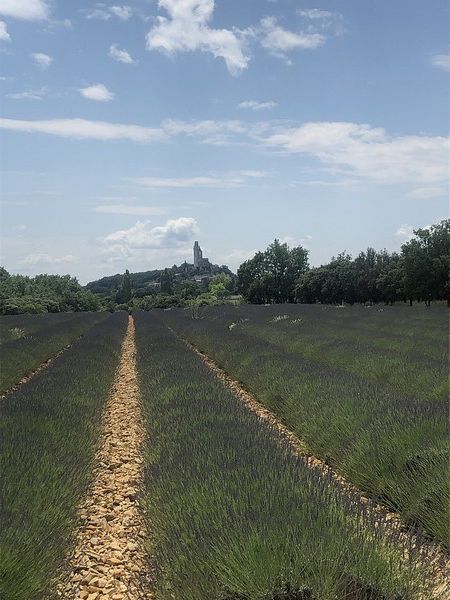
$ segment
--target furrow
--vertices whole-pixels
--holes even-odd
[[[121,359],[112,392],[104,413],[100,446],[96,456],[92,482],[84,502],[79,510],[80,526],[76,536],[74,549],[69,559],[69,573],[59,586],[58,595],[68,600],[138,600],[151,599],[149,563],[144,547],[147,530],[139,508],[138,498],[142,480],[143,462],[143,447],[145,439],[136,369],[136,352],[133,317],[129,317],[127,332],[123,343]]]

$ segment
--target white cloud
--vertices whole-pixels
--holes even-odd
[[[286,52],[299,49],[314,49],[323,44],[326,39],[323,34],[315,32],[302,32],[296,33],[285,29],[279,25],[275,17],[267,17],[261,20],[260,25],[261,45],[267,50],[278,56],[285,56]]]
[[[54,59],[50,56],[44,53],[32,53],[31,56],[36,64],[38,66],[42,69],[46,69],[47,68],[52,64]]]
[[[404,224],[397,229],[395,236],[402,238],[402,241],[407,242],[405,241],[410,241],[414,236],[414,230],[418,228],[413,226],[412,225]]]
[[[0,21],[0,41],[11,41],[11,38],[9,32],[8,34],[6,23],[2,21]]]
[[[175,246],[190,240],[198,231],[198,226],[196,220],[190,217],[180,217],[176,219],[170,219],[162,226],[149,227],[150,221],[139,221],[129,229],[121,230],[108,234],[103,240],[106,243],[122,243],[130,248],[162,248]]]
[[[274,16],[266,16],[257,25],[242,29],[234,27],[230,29],[215,29],[210,26],[215,7],[215,0],[158,0],[159,7],[168,13],[168,17],[160,16],[156,17],[154,25],[147,36],[147,47],[151,50],[158,50],[173,56],[176,52],[202,51],[224,59],[230,72],[236,74],[247,68],[250,60],[249,47],[250,42],[258,43],[269,52],[290,62],[287,56],[288,52],[300,49],[313,49],[322,45],[330,35],[341,35],[345,31],[342,16],[336,12],[314,9],[304,9],[296,12],[304,22],[303,30],[297,32],[288,30],[282,27]]]
[[[301,18],[309,22],[308,25],[308,31],[320,30],[325,32],[330,35],[342,35],[345,31],[344,21],[343,17],[340,13],[316,8],[312,8],[308,9],[300,9],[296,12]]]
[[[238,172],[238,173],[244,177],[255,178],[263,178],[269,176],[271,173],[267,171],[249,170],[242,170]]]
[[[328,19],[333,18],[334,14],[333,12],[316,8],[310,9],[300,9],[296,12],[300,15],[299,16],[307,18],[312,20],[316,20]]]
[[[282,149],[290,153],[300,153],[314,156],[322,163],[348,175],[361,177],[382,182],[418,182],[429,183],[439,181],[446,181],[448,169],[447,162],[450,141],[445,137],[409,136],[389,137],[382,128],[372,128],[368,125],[346,122],[318,122],[305,124],[300,127],[282,130],[265,139],[265,143],[272,147]]]
[[[413,226],[408,224],[402,224],[396,231],[395,235],[400,238],[403,243],[408,242],[415,237],[414,230],[421,229],[430,229],[431,225],[426,225],[422,227]]]
[[[279,103],[272,101],[260,102],[252,100],[248,100],[242,102],[238,104],[238,108],[243,109],[250,109],[256,111],[275,108]]]
[[[181,121],[168,119],[163,122],[164,129],[171,135],[185,134],[191,136],[208,136],[225,133],[230,134],[243,134],[246,132],[247,128],[246,124],[238,120],[225,121],[203,120]]]
[[[413,190],[409,193],[409,196],[419,199],[424,199],[440,197],[449,197],[449,192],[448,188],[444,187],[425,187],[423,188],[417,188]]]
[[[122,204],[117,204],[113,205],[103,205],[97,206],[93,208],[93,212],[105,214],[125,215],[144,216],[152,216],[157,215],[164,214],[165,210],[161,207],[149,206],[137,206]]]
[[[315,49],[323,45],[328,37],[342,35],[345,31],[343,18],[340,13],[314,8],[310,9],[301,9],[296,12],[303,22],[303,28],[299,31],[287,30],[279,24],[277,18],[273,16],[268,16],[262,19],[258,27],[250,28],[254,37],[258,39],[263,47],[273,55],[282,58],[291,64],[288,53],[297,50],[308,50]]]
[[[111,19],[111,13],[106,10],[102,8],[95,8],[95,9],[84,11],[88,20],[102,20],[106,21],[110,19]]]
[[[113,16],[118,17],[120,20],[125,21],[129,20],[131,17],[133,12],[131,7],[126,5],[118,6],[119,5],[112,6],[108,6],[104,3],[97,3],[93,9],[84,9],[81,11],[85,14],[87,19],[92,20],[101,20],[106,21],[110,20]]]
[[[45,20],[49,18],[50,12],[49,3],[43,0],[0,0],[0,15],[7,17],[15,18],[20,20],[35,21]]]
[[[210,28],[209,24],[213,16],[215,5],[215,0],[159,0],[158,5],[168,13],[169,18],[158,16],[154,26],[147,35],[147,49],[156,50],[172,55],[181,52],[198,51],[205,52],[224,59],[230,73],[237,74],[248,67],[249,58],[246,53],[244,37],[237,31]]]
[[[204,187],[209,188],[230,187],[231,181],[213,177],[203,176],[197,176],[199,177],[179,178],[168,178],[150,177],[128,178],[128,180],[148,188],[197,188]]]
[[[52,256],[48,254],[44,253],[33,253],[28,255],[23,259],[19,261],[19,264],[29,267],[34,267],[38,265],[50,265],[55,266],[65,264],[72,263],[76,260],[75,256],[71,255],[66,255],[59,257]]]
[[[449,140],[441,136],[410,135],[406,136],[389,136],[384,129],[351,122],[309,122],[296,127],[285,127],[276,121],[272,122],[247,123],[242,121],[163,121],[160,126],[155,128],[80,119],[57,119],[36,121],[8,119],[0,119],[0,128],[31,133],[43,133],[76,139],[125,140],[145,143],[167,140],[180,135],[190,136],[202,143],[232,143],[243,145],[259,146],[286,153],[303,155],[316,159],[321,169],[339,181],[354,182],[366,180],[382,183],[409,183],[421,188],[430,187],[440,187],[448,181],[448,166]],[[157,177],[140,178],[143,186],[145,179],[148,187],[221,187],[241,185],[246,173],[242,171],[218,176],[214,173],[205,177],[173,178],[166,179]]]
[[[218,256],[218,260],[219,264],[226,264],[231,269],[236,271],[242,263],[254,257],[258,250],[256,249],[247,250],[243,249],[232,249],[229,253],[223,254]]]
[[[110,9],[111,13],[118,17],[120,19],[125,21],[129,19],[132,15],[132,10],[130,6],[122,5],[124,6],[114,6],[110,7]]]
[[[279,238],[280,243],[286,243],[289,247],[294,248],[300,246],[305,248],[309,248],[310,243],[313,238],[311,235],[307,234],[300,238],[295,237],[287,235],[283,236]]]
[[[255,171],[238,171],[219,176],[205,176],[172,178],[148,177],[141,177],[127,178],[127,180],[147,188],[159,189],[164,188],[180,189],[181,188],[207,188],[216,189],[241,187],[246,184],[247,179],[252,178],[259,178],[267,176],[267,172]]]
[[[249,125],[238,120],[218,121],[210,120],[186,121],[168,120],[163,121],[162,125],[164,129],[170,136],[181,135],[186,135],[192,137],[200,138],[202,142],[214,145],[228,145],[232,140],[236,141],[236,137],[248,134]],[[258,127],[258,125],[252,125],[252,127]]]
[[[114,98],[114,94],[108,90],[104,84],[95,84],[84,88],[79,89],[80,94],[86,98],[92,100],[105,102],[110,101]]]
[[[43,87],[35,90],[29,90],[21,92],[7,94],[6,97],[17,100],[40,100],[46,95],[47,91],[47,87]]]
[[[148,256],[149,251],[164,249],[166,251],[180,249],[184,252],[188,250],[188,246],[198,232],[198,225],[195,219],[190,217],[182,217],[175,219],[170,219],[164,225],[151,227],[149,221],[139,221],[129,229],[119,230],[109,234],[102,239],[103,253],[107,257],[109,262],[116,262],[126,259],[137,259]]]
[[[448,54],[440,54],[434,55],[431,59],[431,63],[434,67],[450,72],[450,53],[446,53]]]
[[[135,61],[127,51],[122,49],[119,49],[117,44],[111,44],[109,51],[109,56],[115,60],[122,63],[127,64],[133,64]]]
[[[82,119],[59,119],[32,121],[5,119],[0,119],[0,128],[12,131],[17,131],[31,133],[43,133],[67,138],[84,140],[88,139],[95,140],[125,140],[137,142],[151,142],[158,141],[165,138],[165,132],[161,129],[131,125],[117,124],[99,121],[93,121]]]
[[[340,178],[342,179],[326,180],[321,179],[311,180],[305,180],[293,181],[289,183],[289,187],[294,187],[308,185],[306,186],[321,187],[346,187],[350,188],[360,184],[361,183],[359,180],[352,178]]]
[[[136,196],[111,195],[109,196],[95,196],[91,198],[97,201],[108,202],[120,203],[121,202],[129,202],[133,201],[137,199]]]

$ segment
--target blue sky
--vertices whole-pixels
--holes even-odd
[[[103,275],[167,266],[190,258],[193,241],[197,238],[212,261],[234,267],[275,238],[309,247],[311,264],[318,265],[344,249],[354,254],[370,245],[395,251],[411,234],[412,229],[436,222],[448,215],[449,4],[443,0],[377,0],[321,0],[126,0],[126,4],[115,2],[20,0],[0,0],[2,198],[1,203],[2,238],[0,262],[9,270],[31,275],[42,272],[75,274],[83,283]]]

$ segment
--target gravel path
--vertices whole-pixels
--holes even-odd
[[[153,597],[150,591],[150,569],[144,547],[146,529],[137,500],[142,477],[143,459],[142,454],[145,435],[143,426],[136,368],[136,351],[134,333],[134,322],[131,316],[122,348],[122,355],[110,398],[107,404],[103,418],[101,442],[96,458],[92,482],[79,513],[81,524],[76,536],[75,547],[69,561],[69,573],[60,585],[58,591],[59,596],[68,600],[145,600]]]

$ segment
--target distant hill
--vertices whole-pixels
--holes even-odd
[[[210,278],[220,273],[224,273],[233,277],[234,275],[227,265],[221,265],[221,266],[209,263],[200,269],[191,264],[185,262],[179,266],[175,265],[167,269],[172,275],[174,282],[180,282],[190,280],[197,278]],[[132,288],[133,291],[144,290],[160,282],[163,273],[166,269],[157,269],[143,272],[130,273]],[[109,294],[119,289],[124,275],[121,273],[101,278],[89,283],[84,287],[95,294]]]

